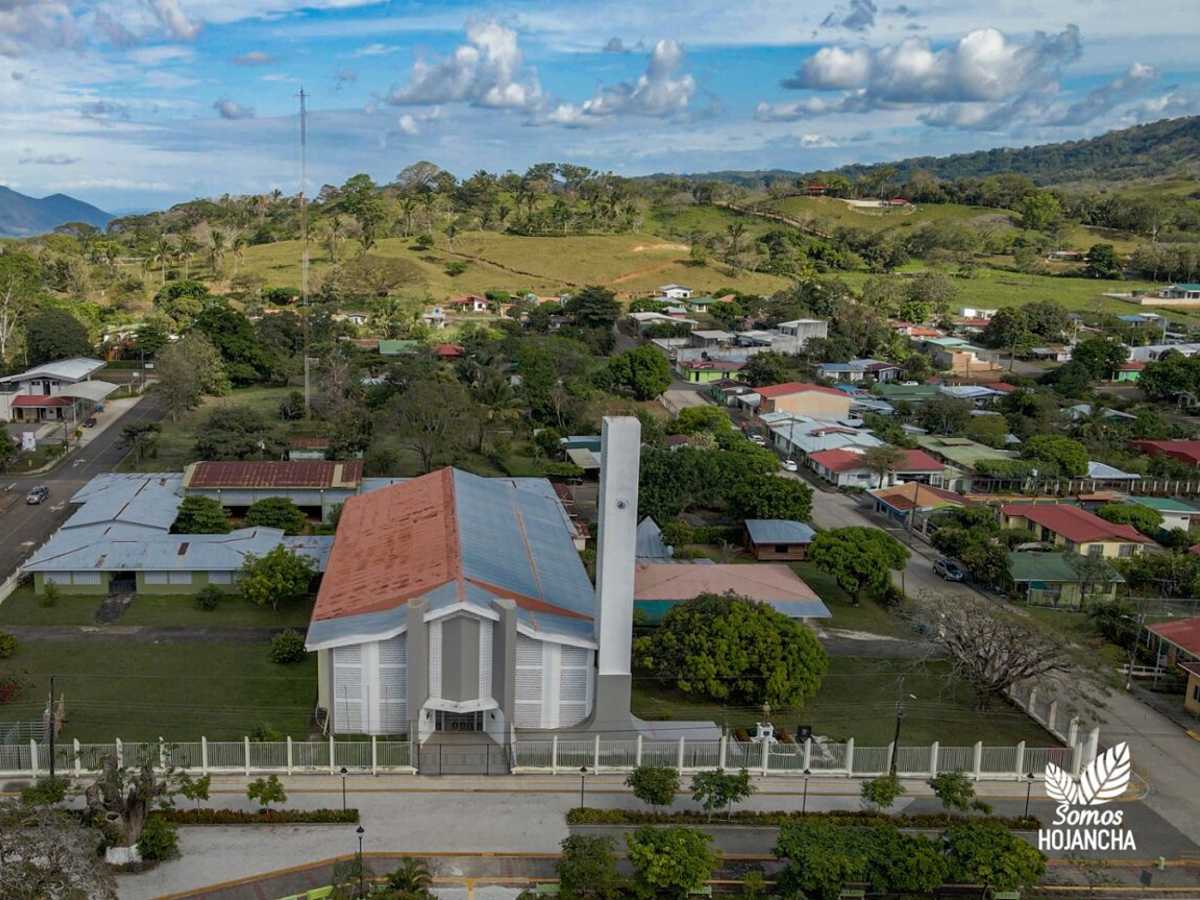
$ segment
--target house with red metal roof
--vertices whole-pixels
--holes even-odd
[[[361,460],[335,461],[319,459],[283,461],[201,461],[185,466],[181,487],[185,495],[211,497],[233,511],[244,509],[262,499],[282,497],[290,499],[303,510],[320,513],[322,518],[327,518],[334,508],[360,492],[363,484],[363,464]]]
[[[92,377],[94,373],[103,368],[105,364],[102,360],[82,357],[49,362],[21,373],[0,377],[0,421],[29,422],[62,421],[75,425],[81,424],[100,402],[107,398],[118,386]]]
[[[1184,701],[1184,710],[1200,718],[1200,616],[1179,620],[1161,622],[1149,625],[1148,629],[1166,649],[1166,660],[1168,668],[1177,667],[1187,677]]]
[[[868,488],[881,487],[899,482],[916,481],[931,484],[940,484],[945,470],[945,465],[926,452],[916,449],[904,450],[902,459],[882,477],[878,470],[869,467],[864,461],[865,448],[852,446],[842,448],[819,451],[807,456],[807,463],[818,475],[840,487],[857,487]]]
[[[635,608],[642,611],[650,621],[660,621],[673,605],[696,599],[702,595],[734,593],[766,604],[792,618],[805,620],[831,618],[831,613],[812,588],[795,574],[788,564],[779,563],[690,565],[672,563],[638,562],[635,572]]]
[[[1026,528],[1034,533],[1036,540],[1052,544],[1081,555],[1103,558],[1126,558],[1139,554],[1146,546],[1153,546],[1154,542],[1129,525],[1112,523],[1079,507],[1061,503],[1028,503],[1002,505],[1000,512],[1000,523],[1002,528]]]
[[[1140,439],[1129,442],[1132,448],[1150,456],[1163,456],[1171,458],[1192,466],[1200,466],[1200,440],[1160,440]]]

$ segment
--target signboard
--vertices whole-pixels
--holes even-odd
[[[26,432],[21,432],[21,450],[31,452],[36,450],[36,437],[34,432],[24,431]]]

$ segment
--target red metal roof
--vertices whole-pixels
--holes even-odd
[[[1146,363],[1138,360],[1131,360],[1121,364],[1118,368],[1121,371],[1140,371],[1146,369]]]
[[[895,509],[901,510],[933,508],[947,504],[962,506],[970,505],[970,501],[961,495],[951,491],[917,482],[908,482],[870,491],[870,494]]]
[[[830,394],[841,397],[848,397],[845,393],[836,389],[809,383],[790,382],[781,384],[767,386],[756,389],[757,393],[764,398],[772,398],[807,392],[817,392]]]
[[[1153,542],[1128,525],[1111,523],[1090,512],[1077,507],[1064,504],[1012,504],[1001,507],[1004,515],[1024,518],[1076,543],[1112,540],[1149,544]]]
[[[830,449],[832,450],[818,451],[810,454],[809,459],[818,465],[835,472],[843,472],[867,468],[861,453],[856,453],[842,449]]]
[[[17,408],[43,408],[66,407],[72,404],[72,398],[58,395],[30,395],[25,394],[15,396],[12,400],[10,406]]]
[[[1150,631],[1189,654],[1200,657],[1200,616],[1190,618],[1152,624],[1147,626]]]
[[[464,353],[463,347],[453,344],[445,343],[437,345],[434,349],[435,354],[440,357],[444,358],[461,357]]]
[[[189,467],[184,478],[184,488],[225,489],[252,488],[298,488],[317,489],[340,488],[356,489],[361,483],[363,475],[363,463],[359,460],[342,461],[299,460],[295,461],[264,461],[198,462]]]
[[[1168,456],[1195,465],[1200,465],[1200,440],[1148,440],[1144,439],[1131,441],[1131,446],[1153,456],[1158,455]]]

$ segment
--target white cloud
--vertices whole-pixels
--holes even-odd
[[[687,112],[689,104],[696,91],[696,82],[691,74],[678,74],[684,59],[683,49],[674,40],[660,40],[655,45],[645,72],[635,81],[603,87],[590,99],[581,104],[559,103],[539,119],[544,122],[572,127],[585,126],[610,117],[626,114],[662,118],[681,115]]]
[[[841,101],[833,101],[818,97],[809,97],[799,101],[783,103],[760,102],[755,108],[754,115],[756,120],[764,122],[787,122],[810,118],[842,109],[843,105]]]
[[[468,22],[466,33],[468,43],[458,46],[451,55],[432,63],[421,60],[414,62],[407,85],[391,89],[385,100],[392,105],[422,105],[457,102],[492,108],[530,109],[541,101],[541,90],[534,72],[524,70],[523,55],[518,45],[516,32],[492,20]]]
[[[971,31],[954,44],[938,51],[924,38],[909,37],[897,44],[878,47],[822,48],[791,78],[784,81],[784,87],[820,91],[858,91],[864,104],[913,104],[947,102],[992,102],[1008,99],[1043,82],[1081,55],[1079,28],[1070,25],[1058,35],[1035,34],[1028,43],[1018,43],[992,27]]]
[[[878,8],[874,0],[850,0],[847,9],[840,9],[830,12],[822,22],[822,27],[839,27],[858,32],[867,31],[875,25]]]
[[[399,117],[397,125],[399,131],[405,135],[414,136],[420,134],[420,129],[414,116],[407,113]]]
[[[351,55],[353,57],[368,57],[389,55],[400,50],[399,46],[380,43],[372,43],[356,49]]]
[[[18,165],[32,165],[63,166],[75,164],[80,161],[80,157],[75,157],[60,153],[36,154],[29,148],[25,148],[18,160]]]
[[[275,60],[274,56],[266,52],[258,50],[254,50],[234,57],[231,62],[240,66],[258,66],[270,64]]]
[[[195,52],[192,47],[173,45],[161,45],[134,49],[127,51],[127,57],[134,62],[141,65],[154,66],[169,62],[188,61],[194,60]]]
[[[233,120],[249,119],[254,117],[255,113],[253,108],[240,104],[229,98],[223,98],[213,102],[213,109],[217,111],[219,115],[222,119]]]
[[[181,7],[178,0],[147,0],[151,9],[163,27],[176,39],[188,41],[194,40],[200,32],[200,24],[188,17]]]
[[[24,55],[30,51],[62,49],[76,46],[82,38],[70,5],[60,0],[0,0],[0,55],[14,57]]]

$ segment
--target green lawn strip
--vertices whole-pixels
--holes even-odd
[[[114,739],[196,741],[203,735],[211,740],[238,740],[262,723],[297,739],[306,737],[316,700],[316,656],[311,654],[305,662],[284,667],[268,661],[266,642],[250,643],[191,641],[162,641],[151,643],[95,637],[69,641],[25,641],[14,656],[0,663],[0,673],[20,676],[27,685],[14,703],[0,707],[0,721],[33,721],[40,717],[52,674],[56,675],[55,692],[65,697],[66,721],[62,739],[78,738],[81,742],[110,742]]]
[[[975,711],[973,695],[968,686],[953,679],[950,662],[942,660],[917,664],[912,661],[871,657],[830,657],[830,670],[814,700],[804,709],[771,709],[771,721],[792,731],[798,724],[812,725],[816,734],[839,740],[854,737],[858,746],[884,746],[891,741],[895,726],[895,707],[903,674],[903,695],[914,694],[917,700],[908,699],[901,741],[903,745],[924,745],[938,739],[944,746],[968,746],[981,739],[986,746],[1008,746],[1025,739],[1032,746],[1052,746],[1058,743],[1016,707],[998,701],[986,712]],[[736,707],[690,700],[668,686],[634,675],[633,712],[644,719],[699,720],[753,731],[754,723],[764,719],[760,707]]]
[[[1033,606],[1021,607],[1031,618],[1042,626],[1083,647],[1092,654],[1097,654],[1104,662],[1116,667],[1128,663],[1128,652],[1108,641],[1093,625],[1086,613],[1075,611]]]
[[[235,628],[306,627],[311,611],[311,603],[284,607],[277,611],[255,606],[235,596],[225,598],[215,610],[207,611],[197,608],[192,595],[138,595],[115,624],[120,625]],[[100,596],[61,596],[53,606],[45,606],[28,585],[19,589],[0,604],[0,625],[52,626],[57,625],[96,625],[95,614],[104,598]]]
[[[872,600],[866,599],[859,605],[854,605],[851,596],[840,587],[832,576],[822,570],[813,561],[791,562],[792,570],[815,591],[832,613],[833,617],[818,623],[829,627],[864,632],[892,637],[911,638],[915,636],[911,628],[893,613]]]

